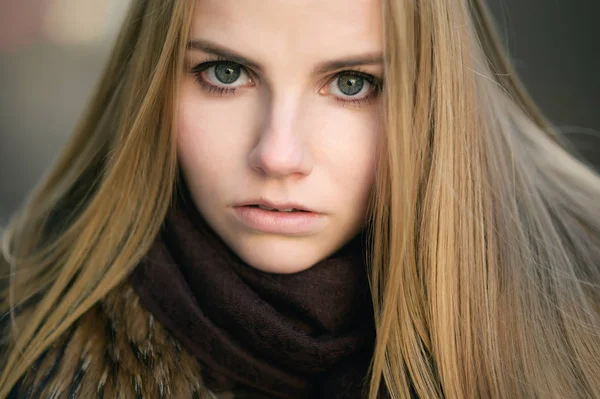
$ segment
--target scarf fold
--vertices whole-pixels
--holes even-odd
[[[143,305],[192,353],[198,358],[206,373],[206,385],[215,391],[242,387],[268,397],[281,398],[362,398],[368,383],[367,374],[374,343],[374,321],[364,259],[364,236],[358,236],[331,257],[302,272],[287,275],[262,272],[247,265],[229,249],[204,221],[190,199],[182,196],[177,200],[169,211],[161,232],[149,252],[130,277]]]

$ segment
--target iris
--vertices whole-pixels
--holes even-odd
[[[340,75],[338,79],[338,83],[337,84],[340,91],[345,95],[349,96],[353,96],[359,93],[362,89],[364,85],[364,80],[363,78],[351,75]]]
[[[237,81],[241,74],[241,66],[236,63],[221,63],[216,65],[214,70],[215,76],[221,83],[226,84],[231,84]]]

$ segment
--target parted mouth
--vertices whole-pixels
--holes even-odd
[[[261,199],[262,200],[248,201],[235,206],[240,207],[250,207],[257,208],[268,211],[277,212],[303,212],[318,213],[300,204],[292,203],[280,203],[268,201]]]
[[[295,208],[284,208],[278,209],[280,208],[274,208],[263,205],[255,204],[251,204],[253,205],[246,205],[250,207],[258,208],[269,211],[280,212],[307,212],[306,210]]]
[[[251,230],[267,234],[298,236],[303,235],[314,234],[325,229],[327,220],[326,214],[315,211],[299,203],[283,202],[271,202],[261,198],[257,200],[246,201],[233,205],[231,209],[241,223]]]

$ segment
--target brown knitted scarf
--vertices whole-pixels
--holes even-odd
[[[246,389],[260,396],[279,398],[363,398],[368,381],[367,374],[374,341],[374,323],[363,252],[364,237],[359,236],[331,257],[300,273],[285,275],[265,273],[244,264],[209,228],[189,199],[184,196],[170,210],[161,233],[146,257],[132,275],[132,283],[143,303],[204,366],[207,386],[216,391],[220,389]]]

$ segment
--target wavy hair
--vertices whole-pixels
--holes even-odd
[[[383,384],[393,398],[407,398],[536,397],[553,398],[600,397],[600,177],[567,150],[559,133],[547,122],[523,89],[504,52],[483,0],[381,0],[386,63],[384,97],[385,134],[370,215],[371,243],[370,279],[376,317],[377,339],[371,367],[370,399],[376,398]],[[11,337],[0,378],[0,398],[5,398],[27,369],[73,322],[128,276],[149,248],[162,223],[173,196],[178,174],[173,128],[178,85],[194,6],[193,0],[134,0],[99,86],[78,129],[53,168],[4,233],[4,258],[0,267],[7,270],[10,282],[0,290],[0,312],[11,315]]]

